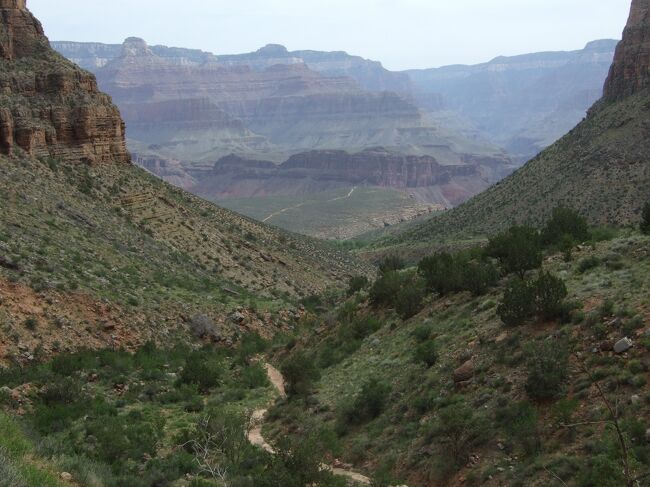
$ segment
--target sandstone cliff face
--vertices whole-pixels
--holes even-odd
[[[615,58],[610,70],[609,76],[605,84],[604,98],[611,101],[620,99],[633,94],[647,87],[650,83],[650,0],[633,0],[629,20],[623,34],[623,38],[616,50]]]
[[[118,110],[111,102],[109,97],[99,92],[94,76],[80,69],[64,59],[51,49],[40,24],[26,8],[25,0],[0,0],[0,153],[11,154],[18,149],[37,157],[49,156],[62,159],[78,161],[82,160],[90,163],[129,162],[124,136],[124,126]]]

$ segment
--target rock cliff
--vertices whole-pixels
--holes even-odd
[[[623,34],[623,38],[617,47],[615,57],[604,90],[604,98],[609,101],[616,100],[629,96],[647,87],[650,83],[650,0],[633,0],[629,20]]]
[[[26,8],[25,0],[0,0],[0,153],[7,154],[20,150],[37,157],[51,157],[99,164],[112,162],[128,163],[130,159],[125,143],[125,129],[118,110],[112,103],[109,97],[99,91],[94,75],[78,68],[51,49],[41,25]]]

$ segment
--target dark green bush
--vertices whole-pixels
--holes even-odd
[[[293,354],[282,363],[281,370],[285,380],[287,394],[291,397],[297,397],[304,396],[310,393],[314,383],[320,379],[320,374],[313,360],[308,357],[304,352],[299,351]]]
[[[400,257],[396,255],[391,255],[384,258],[382,262],[379,265],[379,269],[382,274],[401,270],[405,268],[406,264],[404,260]]]
[[[524,401],[501,408],[497,411],[497,419],[512,441],[519,445],[527,455],[532,455],[538,453],[541,448],[541,436],[538,423],[538,413],[535,407],[527,401]]]
[[[526,347],[528,376],[526,383],[526,391],[531,398],[542,400],[555,398],[563,392],[564,386],[569,374],[569,356],[567,348],[560,343],[550,340],[534,343]]]
[[[590,256],[581,260],[578,265],[578,273],[584,273],[599,266],[601,262],[599,258],[595,256]]]
[[[543,244],[549,246],[558,246],[564,242],[575,243],[579,243],[589,240],[590,236],[588,224],[585,218],[581,217],[576,211],[569,208],[561,207],[557,207],[553,212],[550,220],[548,221],[541,234]]]
[[[541,238],[539,232],[531,227],[521,226],[514,226],[504,233],[491,238],[486,249],[486,254],[499,260],[500,263],[506,273],[514,273],[523,279],[527,271],[539,268],[542,263],[542,249]]]
[[[505,325],[510,326],[517,326],[523,324],[532,317],[535,311],[535,293],[532,285],[525,281],[517,279],[511,280],[506,289],[502,300],[497,309],[497,313]]]
[[[547,272],[542,272],[538,278],[534,283],[535,303],[537,315],[548,320],[557,318],[562,313],[562,305],[568,294],[567,288],[562,280]]]
[[[641,232],[646,235],[650,234],[650,201],[643,206],[640,228]]]
[[[415,361],[419,363],[424,363],[428,367],[432,367],[436,363],[437,359],[437,348],[435,343],[432,339],[418,344],[414,352],[414,357]]]
[[[401,288],[396,297],[395,309],[402,319],[406,320],[414,316],[422,310],[423,306],[423,302],[425,295],[425,290],[423,282],[418,279],[414,279],[410,285]]]
[[[192,384],[198,386],[199,391],[206,392],[220,384],[223,371],[223,363],[220,358],[206,351],[197,351],[191,353],[187,358],[185,365],[180,375],[179,380],[180,384]]]
[[[491,262],[480,258],[474,248],[470,250],[456,254],[440,253],[422,259],[419,264],[418,271],[425,281],[428,290],[443,295],[456,292],[469,291],[478,296],[483,294],[496,284],[499,278],[499,271]]]
[[[347,296],[351,296],[362,290],[366,289],[369,284],[369,279],[365,276],[354,276],[350,278],[348,287]]]
[[[339,421],[348,424],[363,424],[376,418],[383,412],[389,396],[391,392],[391,386],[373,377],[365,383],[352,404],[343,407]]]

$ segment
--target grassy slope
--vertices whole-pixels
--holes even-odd
[[[407,247],[421,243],[436,244],[470,236],[482,236],[505,228],[514,223],[540,223],[546,219],[553,208],[561,204],[578,209],[593,223],[619,224],[634,221],[644,203],[650,196],[650,166],[647,161],[648,139],[646,120],[650,106],[650,91],[645,91],[620,102],[597,107],[589,117],[563,138],[506,179],[457,208],[430,220],[415,228],[407,228],[404,232],[379,241],[377,247]]]
[[[315,241],[263,225],[178,190],[132,166],[88,167],[80,165],[17,159],[0,159],[0,287],[4,304],[0,306],[0,350],[4,355],[20,343],[34,341],[34,333],[22,324],[33,315],[40,323],[36,334],[64,334],[64,343],[86,340],[90,346],[100,333],[102,340],[118,339],[137,342],[133,335],[144,338],[173,334],[194,313],[206,313],[222,324],[235,307],[245,306],[274,313],[296,303],[299,298],[341,284],[352,274],[369,272],[367,268],[342,253]],[[109,331],[115,326],[124,333]],[[64,332],[69,324],[74,333]],[[52,339],[47,346],[56,348]]]
[[[338,239],[347,239],[374,229],[383,228],[385,223],[391,224],[399,222],[403,219],[410,219],[434,205],[420,204],[401,191],[386,188],[366,187],[357,187],[349,198],[347,196],[352,188],[348,187],[332,191],[309,195],[301,199],[280,196],[225,200],[218,204],[259,220],[263,220],[271,215],[275,214],[267,223],[289,230],[321,238]],[[285,207],[290,209],[280,213]]]
[[[293,428],[297,419],[317,427],[335,427],[336,418],[344,405],[352,400],[369,377],[377,377],[391,384],[392,392],[386,411],[377,419],[361,426],[349,426],[341,440],[344,459],[358,466],[365,465],[370,473],[387,466],[399,480],[406,481],[411,487],[460,485],[465,478],[469,485],[561,486],[544,468],[558,474],[570,485],[586,485],[576,483],[579,475],[590,468],[589,459],[602,448],[603,426],[599,425],[576,428],[573,440],[559,427],[554,402],[534,404],[542,449],[539,455],[527,456],[515,439],[511,439],[498,418],[505,408],[528,398],[525,391],[527,343],[551,340],[566,344],[582,357],[611,393],[616,395],[626,420],[641,421],[634,434],[642,434],[650,425],[650,389],[648,385],[650,366],[650,237],[628,236],[577,252],[573,262],[566,264],[558,254],[547,260],[545,267],[565,279],[572,298],[583,304],[587,318],[577,324],[541,323],[510,329],[503,326],[496,314],[496,304],[502,295],[502,287],[479,299],[463,294],[432,300],[418,316],[404,323],[391,313],[380,315],[383,327],[364,341],[360,349],[340,363],[324,370],[315,395],[308,406],[288,403],[276,408],[272,415],[276,420],[267,432],[276,434]],[[445,452],[440,439],[432,431],[443,409],[459,401],[466,403],[488,421],[488,442],[472,451],[480,459],[464,467],[449,479],[441,480],[439,460]],[[572,360],[566,394],[579,402],[571,421],[594,421],[603,417],[603,406],[590,382]],[[430,369],[414,361],[413,352],[417,343],[413,332],[423,325],[429,326],[438,348],[438,362]],[[604,339],[618,340],[625,336],[633,337],[635,348],[624,356],[606,352],[591,352]],[[317,356],[323,352],[327,337],[337,334],[339,325],[321,327],[305,344],[306,351]],[[477,365],[474,380],[463,387],[453,385],[452,372],[471,356]],[[633,443],[647,470],[650,463],[650,447],[637,438]],[[596,255],[601,265],[584,273],[579,272],[580,261]],[[611,300],[615,314],[621,316],[621,324],[610,325],[612,311],[599,312],[600,306]],[[370,313],[363,299],[356,299],[359,315]],[[640,398],[639,403],[629,404],[633,394]],[[324,323],[332,323],[332,317],[323,319]]]

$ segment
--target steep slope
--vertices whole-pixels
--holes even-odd
[[[605,97],[592,108],[587,118],[567,135],[508,178],[461,206],[393,239],[404,242],[413,241],[442,240],[454,237],[491,233],[513,223],[529,222],[535,224],[547,217],[551,209],[561,204],[571,206],[579,210],[594,223],[624,224],[635,222],[643,205],[650,197],[650,171],[647,121],[650,108],[650,92],[647,88],[648,55],[647,39],[650,35],[649,2],[645,0],[633,0],[629,26],[625,30],[606,86]]]
[[[602,94],[602,86],[613,58],[616,40],[600,40],[589,43],[583,50],[567,52],[548,52],[509,57],[499,57],[487,63],[471,66],[451,66],[434,69],[407,71],[414,85],[414,97],[420,106],[435,120],[451,120],[468,133],[475,133],[507,149],[509,153],[522,162],[532,157],[561,137],[584,117],[587,110]]]
[[[240,330],[250,327],[271,333],[290,321],[285,311],[302,297],[342,283],[351,275],[369,270],[320,243],[262,225],[199,199],[161,181],[130,164],[118,110],[107,96],[97,91],[94,77],[52,51],[38,22],[21,2],[3,0],[0,4],[0,32],[3,78],[18,84],[9,85],[2,96],[9,99],[16,129],[3,128],[3,141],[17,140],[16,145],[4,144],[7,155],[0,155],[0,322],[0,362],[13,355],[20,360],[34,359],[35,349],[44,354],[86,346],[133,346],[150,338],[161,338],[186,333],[192,315],[208,314],[215,323],[214,338],[229,340]],[[240,305],[258,307],[255,315],[243,309],[234,322],[228,318]],[[32,91],[15,93],[20,81],[32,80]],[[31,134],[32,145],[23,144],[23,133]]]

